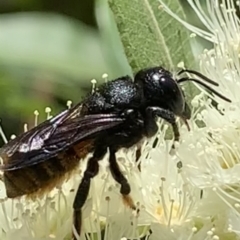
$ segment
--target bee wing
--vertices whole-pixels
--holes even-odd
[[[80,116],[81,110],[81,105],[79,104],[74,107],[74,108],[66,110],[62,112],[53,118],[50,119],[45,121],[37,126],[26,132],[20,135],[16,138],[12,140],[11,140],[0,149],[0,156],[4,156],[5,155],[9,157],[10,157],[16,152],[26,152],[34,149],[41,148],[45,140],[51,136],[59,125],[61,125],[65,122],[75,117]]]
[[[105,130],[109,129],[122,123],[126,119],[116,114],[99,114],[80,116],[73,115],[75,118],[64,115],[64,116],[59,117],[52,124],[46,123],[37,129],[24,134],[18,138],[14,139],[15,141],[5,145],[0,152],[4,164],[0,168],[5,171],[9,171],[34,165],[47,160],[55,156],[59,153],[67,149],[72,145],[83,140],[87,137],[90,137]]]

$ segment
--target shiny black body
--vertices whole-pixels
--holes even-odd
[[[79,156],[83,157],[87,154],[81,154],[81,151],[86,150],[94,154],[89,160],[86,170],[77,191],[73,206],[74,210],[74,225],[79,235],[81,232],[81,209],[85,202],[89,191],[91,179],[97,175],[99,169],[98,160],[100,162],[109,149],[109,166],[112,176],[120,185],[120,193],[122,194],[124,202],[132,209],[136,209],[133,201],[130,196],[130,187],[127,180],[121,172],[116,159],[116,152],[121,148],[128,148],[140,142],[144,137],[149,138],[156,134],[158,130],[157,119],[161,118],[168,122],[172,127],[174,135],[174,140],[178,141],[180,136],[176,122],[176,116],[180,117],[184,122],[191,117],[190,109],[185,100],[184,94],[179,85],[180,82],[189,81],[191,80],[197,82],[206,87],[204,84],[196,79],[188,78],[174,79],[170,72],[161,67],[155,67],[141,70],[135,75],[134,82],[130,77],[126,76],[106,83],[102,85],[95,91],[86,97],[81,103],[34,128],[28,132],[21,135],[17,138],[5,145],[0,151],[0,156],[4,159],[4,165],[1,167],[6,178],[5,182],[11,181],[10,172],[21,174],[24,169],[33,168],[41,170],[43,166],[40,165],[48,161],[57,162],[56,172],[63,168],[62,172],[67,171],[65,166],[68,162],[62,157],[62,153],[67,153],[67,155],[72,157]],[[192,73],[211,84],[217,85],[216,83],[197,72],[189,70],[184,70],[179,73],[188,72]],[[48,176],[40,181],[40,187],[44,187],[48,185],[51,178]],[[223,99],[230,102],[230,100],[208,87],[207,87],[209,89]],[[9,197],[19,196],[16,188],[11,194],[9,193]]]
[[[140,141],[144,137],[152,137],[158,131],[157,122],[156,124],[157,117],[161,117],[174,126],[177,115],[184,119],[190,119],[190,111],[180,87],[169,72],[162,68],[157,67],[150,70],[141,70],[135,77],[135,82],[128,76],[119,78],[104,84],[95,92],[88,97],[83,102],[83,110],[85,115],[98,114],[106,114],[110,113],[123,117],[124,121],[120,125],[105,131],[101,134],[97,133],[96,143],[100,138],[101,148],[104,144],[107,147],[118,149],[122,147],[128,148]]]

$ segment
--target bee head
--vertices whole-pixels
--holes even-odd
[[[228,102],[232,101],[226,97],[215,90],[203,81],[218,87],[219,84],[200,73],[196,71],[192,70],[184,69],[180,71],[176,74],[179,78],[175,79],[171,73],[162,67],[158,66],[157,67],[147,68],[139,71],[135,76],[134,81],[142,88],[144,95],[145,101],[147,106],[154,106],[162,108],[170,111],[184,120],[191,118],[191,111],[189,106],[186,102],[184,93],[180,86],[181,83],[188,81],[192,81],[205,88],[210,94],[214,94],[220,98]],[[194,75],[199,78],[183,77],[179,77],[184,73],[189,73]]]
[[[183,92],[178,83],[173,77],[173,75],[162,67],[152,67],[154,68],[149,68],[141,70],[135,75],[135,82],[140,85],[144,93],[144,96],[147,106],[154,106],[166,109],[172,112],[176,115],[181,116],[186,109],[186,113],[190,118],[190,110],[185,100]]]

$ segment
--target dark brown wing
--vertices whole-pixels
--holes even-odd
[[[25,152],[41,148],[44,143],[45,140],[51,137],[51,136],[55,131],[58,126],[64,124],[64,122],[68,121],[73,118],[76,117],[80,116],[81,109],[81,105],[79,104],[74,107],[74,108],[66,110],[62,112],[53,118],[50,119],[45,121],[37,126],[26,132],[20,135],[16,138],[10,141],[0,149],[0,155],[2,158],[5,154],[9,157],[11,157],[16,152]]]
[[[92,135],[111,128],[122,123],[126,119],[116,114],[98,114],[81,116],[80,114],[76,114],[77,109],[74,115],[74,111],[66,113],[65,112],[46,122],[33,129],[28,132],[21,135],[4,146],[0,151],[0,155],[4,164],[0,168],[5,171],[9,171],[37,164],[55,156],[59,153],[67,149],[72,145],[82,140],[87,137],[91,137]]]

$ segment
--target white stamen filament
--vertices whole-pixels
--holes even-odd
[[[4,142],[6,144],[8,141],[5,135],[1,126],[0,124],[0,135]]]
[[[51,117],[51,111],[52,111],[50,107],[46,107],[45,110],[46,115],[47,113],[47,119],[50,119]]]

